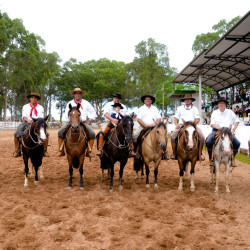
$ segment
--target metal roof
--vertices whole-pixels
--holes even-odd
[[[210,48],[202,52],[181,71],[173,81],[177,83],[183,82],[184,83],[199,83],[199,74],[201,74],[202,85],[205,85],[215,90],[216,92],[250,80],[250,10],[224,35]]]

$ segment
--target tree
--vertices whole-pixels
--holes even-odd
[[[192,49],[195,55],[193,56],[196,56],[202,52],[204,50],[209,48],[233,26],[240,18],[241,17],[237,16],[230,21],[228,22],[224,19],[220,20],[219,23],[215,24],[212,28],[212,30],[215,32],[209,32],[205,34],[203,33],[199,35],[197,35],[193,44]]]

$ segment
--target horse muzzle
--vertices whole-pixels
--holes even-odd
[[[160,143],[160,146],[161,150],[166,151],[166,143]]]
[[[73,132],[77,132],[78,130],[78,125],[72,125],[72,128]]]

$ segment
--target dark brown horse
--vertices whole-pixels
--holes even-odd
[[[69,106],[69,112],[68,114],[70,119],[70,123],[69,127],[65,129],[66,134],[65,137],[65,145],[69,167],[69,179],[68,188],[72,188],[72,184],[73,168],[79,169],[80,177],[80,188],[84,190],[83,179],[83,165],[85,157],[85,152],[88,146],[89,135],[87,130],[85,126],[80,120],[80,104],[77,105],[77,107],[73,107],[70,103]]]
[[[44,119],[42,118],[33,119],[33,122],[31,126],[28,130],[26,134],[22,139],[22,146],[23,158],[25,166],[25,176],[24,187],[28,187],[28,174],[29,172],[28,161],[30,157],[31,161],[31,162],[35,170],[35,184],[38,184],[38,170],[40,166],[40,179],[43,179],[42,165],[42,161],[44,153],[44,145],[43,145],[46,139],[46,130],[47,126],[46,121],[48,119],[48,115]]]
[[[179,187],[178,189],[181,191],[183,190],[183,179],[184,171],[187,171],[187,163],[191,161],[191,168],[190,172],[191,176],[191,183],[190,190],[193,191],[195,190],[194,179],[195,167],[196,163],[199,158],[199,149],[198,134],[196,130],[196,125],[195,125],[191,122],[187,122],[186,124],[185,120],[183,126],[178,135],[177,142],[177,158],[180,172],[179,173],[180,176]]]
[[[110,170],[110,191],[114,190],[113,189],[114,166],[114,164],[118,161],[120,162],[119,181],[119,186],[120,190],[123,189],[122,184],[123,170],[127,162],[129,154],[129,144],[132,140],[133,126],[134,125],[133,120],[130,116],[124,116],[121,121],[108,136],[107,141],[103,148],[103,156],[100,157],[101,163],[101,168]],[[99,140],[99,132],[96,139]],[[97,144],[98,146],[98,141]]]

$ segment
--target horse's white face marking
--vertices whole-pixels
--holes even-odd
[[[192,126],[191,126],[187,128],[186,129],[187,133],[188,131],[188,147],[192,149],[194,147],[193,134],[195,130],[196,129]]]
[[[40,129],[40,137],[42,140],[46,140],[46,136],[44,126],[41,126]]]
[[[225,155],[228,155],[231,151],[231,143],[230,139],[228,135],[225,135],[223,141],[222,139],[222,143],[224,151],[223,151]]]

